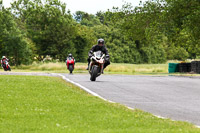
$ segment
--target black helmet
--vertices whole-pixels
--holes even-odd
[[[97,41],[98,44],[103,44],[104,46],[105,41],[104,43],[104,39],[98,39],[98,43]]]
[[[68,57],[72,57],[72,56],[71,52],[68,56]]]

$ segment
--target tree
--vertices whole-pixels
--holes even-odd
[[[6,9],[2,9],[0,12],[0,49],[0,53],[1,55],[5,55],[11,58],[11,63],[15,64],[16,65],[20,65],[21,63],[26,64],[27,64],[31,63],[32,59],[32,50],[30,46],[26,40],[26,38],[25,34],[22,33],[19,28],[18,28],[13,16],[10,11]]]
[[[69,13],[66,13],[66,5],[57,0],[47,0],[43,3],[39,0],[18,0],[20,1],[15,1],[12,5],[12,10],[13,8],[15,14],[22,23],[24,22],[26,28],[28,33],[28,37],[31,38],[36,45],[37,49],[37,53],[41,59],[47,55],[49,55],[53,57],[53,58],[57,58],[61,60],[64,60],[67,55],[67,52],[71,49],[73,49],[74,45],[71,40],[73,40],[74,39],[75,31],[74,21]]]

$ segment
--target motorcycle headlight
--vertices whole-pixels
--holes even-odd
[[[103,61],[104,60],[99,60],[99,64],[100,62],[102,65]]]

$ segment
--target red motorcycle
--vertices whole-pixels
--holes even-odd
[[[2,66],[4,70],[5,71],[11,71],[10,65],[9,65],[8,61],[4,61],[2,62]]]
[[[70,72],[71,75],[74,69],[74,66],[75,62],[73,58],[69,57],[69,59],[68,57],[66,62],[67,68]]]

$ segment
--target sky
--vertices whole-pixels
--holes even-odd
[[[126,2],[131,3],[134,7],[139,5],[140,1],[145,2],[143,1],[148,1],[146,0],[59,0],[62,2],[67,4],[67,9],[68,9],[72,12],[70,13],[75,13],[77,11],[82,11],[86,12],[90,14],[96,14],[98,10],[99,11],[107,11],[107,9],[112,9],[113,5],[114,7],[118,7],[121,8],[124,3]],[[3,0],[3,3],[5,7],[9,7],[10,6],[10,2],[13,2],[13,0]]]

